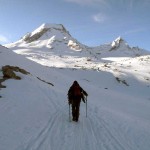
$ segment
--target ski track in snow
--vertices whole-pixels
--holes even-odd
[[[88,117],[85,116],[83,110],[85,108],[82,108],[79,122],[72,122],[74,121],[69,122],[69,117],[67,120],[67,112],[68,106],[66,105],[62,109],[51,114],[49,121],[47,123],[35,137],[31,137],[31,139],[25,143],[27,143],[27,144],[19,146],[16,150],[47,150],[45,149],[52,150],[58,150],[62,149],[69,150],[84,150],[82,149],[91,150],[100,150],[98,149],[107,150],[124,150],[128,149],[132,150],[131,145],[130,146],[127,144],[128,140],[125,136],[120,134],[120,136],[114,134],[118,131],[112,130],[111,129],[111,128],[103,118],[98,116],[97,115],[94,111],[90,113]]]

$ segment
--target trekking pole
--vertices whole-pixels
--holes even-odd
[[[70,103],[69,105],[69,120],[71,123],[71,119],[70,110]]]
[[[86,118],[87,116],[87,95],[86,97]]]

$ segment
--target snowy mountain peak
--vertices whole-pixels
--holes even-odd
[[[125,40],[120,36],[114,40],[119,43],[121,42],[125,42]]]
[[[46,40],[47,39],[52,37],[52,36],[58,34],[56,35],[60,34],[57,32],[61,32],[61,33],[70,35],[69,33],[62,24],[44,24],[46,23],[43,24],[32,32],[31,33],[27,33],[22,39],[24,39],[22,40],[28,43],[30,43],[37,40],[41,39],[41,37],[45,35],[47,32]],[[48,31],[50,33],[47,33]],[[50,34],[51,32],[51,35]]]
[[[128,46],[128,45],[124,39],[119,36],[118,38],[114,40],[111,44],[112,48],[117,48],[121,45],[125,45]]]
[[[62,49],[71,51],[70,50],[80,51],[87,48],[88,47],[84,45],[79,42],[70,35],[70,34],[62,24],[51,24],[45,23],[43,24],[33,31],[29,33],[28,33],[19,40],[13,43],[7,44],[6,46],[10,48],[11,47],[28,47],[41,48],[45,47],[48,50],[53,50],[60,51],[58,50]]]

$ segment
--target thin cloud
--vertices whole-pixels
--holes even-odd
[[[125,35],[134,34],[142,32],[146,30],[145,28],[138,28],[140,29],[135,29],[126,31],[124,34]]]
[[[62,0],[66,2],[75,3],[81,5],[95,6],[97,7],[109,9],[113,9],[118,7],[128,10],[126,11],[132,10],[136,8],[141,8],[148,7],[149,9],[150,5],[150,1],[148,0],[122,0],[117,1],[107,0]]]
[[[105,14],[99,13],[92,16],[92,17],[95,22],[99,23],[103,23],[107,20],[107,16]]]
[[[65,0],[63,1],[75,3],[82,5],[93,5],[98,3],[101,4],[106,4],[106,0]]]
[[[7,43],[5,42],[9,42],[9,41],[5,36],[1,35],[0,36],[0,42]]]
[[[130,11],[137,9],[139,9],[150,8],[150,1],[148,0],[137,0],[139,1],[135,0],[130,0],[126,1],[122,0],[120,4],[122,8],[123,7],[126,7],[127,11],[131,10]]]

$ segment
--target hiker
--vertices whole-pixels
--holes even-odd
[[[72,120],[78,122],[79,115],[79,111],[81,99],[82,99],[82,100],[85,104],[85,100],[84,96],[88,96],[88,95],[80,86],[77,81],[74,81],[68,92],[68,100],[69,106],[71,103],[72,107],[72,118],[73,116]]]

